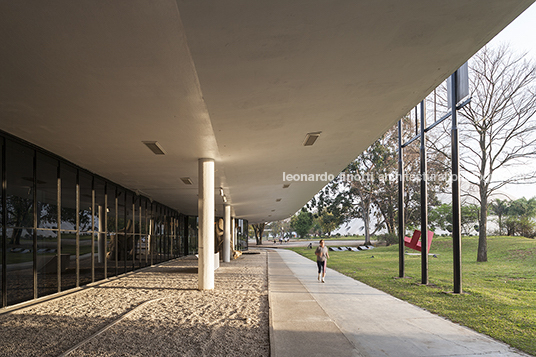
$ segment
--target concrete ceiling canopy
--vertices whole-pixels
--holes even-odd
[[[215,158],[218,215],[224,215],[218,188],[222,187],[237,216],[252,223],[289,217],[308,201],[326,182],[293,182],[284,190],[283,174],[336,174],[534,1],[530,0],[378,1],[264,1],[164,0],[74,1],[0,0],[0,129],[33,143],[132,190],[137,190],[185,214],[197,215],[197,159],[204,157]],[[143,142],[158,142],[166,154],[154,155]],[[313,146],[303,146],[305,135],[322,132]],[[189,177],[193,184],[187,185],[180,179]]]

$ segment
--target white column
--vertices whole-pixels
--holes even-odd
[[[230,262],[231,254],[230,252],[231,248],[231,206],[228,204],[224,204],[224,225],[223,248],[223,262]]]
[[[231,238],[233,250],[237,249],[236,248],[236,234],[235,219],[231,217]]]
[[[198,244],[199,253],[198,268],[198,290],[210,290],[214,289],[214,211],[215,206],[214,189],[214,159],[199,159],[198,166],[199,171],[198,178],[199,183],[198,194],[198,213],[199,221]]]

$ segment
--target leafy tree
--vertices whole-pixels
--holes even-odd
[[[312,205],[321,213],[324,209],[341,218],[338,225],[356,218],[360,218],[364,221],[365,241],[369,244],[371,235],[385,227],[391,236],[396,235],[398,207],[398,161],[397,157],[398,139],[398,131],[396,125],[383,135],[346,168],[336,179],[325,187],[312,201]],[[411,228],[420,226],[420,157],[418,148],[412,145],[404,149],[404,168],[406,179],[404,198],[407,225]],[[429,166],[429,174],[434,177],[438,177],[448,168],[443,162],[447,159],[441,154],[432,152],[427,155],[431,158]],[[440,203],[436,195],[449,183],[445,174],[443,180],[429,180],[429,205],[434,206]],[[410,140],[412,133],[412,125],[408,115],[403,120],[405,137],[404,141]],[[373,215],[377,222],[375,227],[370,226]]]
[[[517,200],[508,202],[504,224],[507,231],[507,235],[511,236],[518,235],[533,238],[536,234],[536,225],[533,220],[536,215],[536,198],[527,199],[523,197]]]
[[[429,217],[430,228],[433,230],[440,228],[449,232],[452,232],[452,204],[448,203],[449,204],[442,204],[430,210]],[[479,207],[474,204],[463,204],[461,207],[461,222],[462,234],[469,235],[471,231],[475,226],[475,224],[478,220],[478,215]]]
[[[331,212],[327,211],[329,210],[324,210],[318,217],[318,221],[322,230],[322,233],[328,235],[326,236],[330,236],[332,231],[336,229],[342,222],[341,216],[338,217]]]
[[[257,223],[251,225],[254,231],[256,242],[257,245],[262,245],[262,238],[266,223]]]
[[[504,226],[503,217],[508,214],[509,205],[509,201],[507,200],[496,199],[492,202],[491,202],[489,206],[490,212],[498,217],[499,233],[499,235],[502,235],[504,231]]]
[[[313,224],[313,215],[304,208],[302,208],[299,213],[291,218],[291,227],[297,234],[300,238],[304,238],[309,232]]]
[[[309,229],[309,233],[316,237],[320,236],[324,233],[323,232],[320,221],[321,219],[320,217],[313,215],[313,220],[311,228]]]
[[[510,202],[507,214],[511,216],[532,217],[536,216],[536,198],[532,198],[528,200],[524,197]]]
[[[370,244],[371,228],[371,221],[374,205],[374,195],[379,189],[381,183],[379,175],[376,175],[384,170],[383,166],[388,162],[389,151],[378,141],[376,141],[352,162],[345,169],[335,180],[335,184],[338,188],[339,192],[336,202],[341,206],[346,214],[346,220],[357,218],[362,219],[364,223],[365,237],[365,244]]]

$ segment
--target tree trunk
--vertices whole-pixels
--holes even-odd
[[[255,234],[256,242],[257,245],[262,245],[262,237],[265,226],[265,223],[259,223],[257,224],[252,224]]]
[[[479,224],[479,239],[477,255],[477,262],[487,262],[487,208],[488,204],[487,200],[486,189],[482,183],[480,186],[480,203],[481,205],[480,209]]]
[[[10,244],[15,245],[20,245],[20,241],[22,234],[22,228],[13,228],[11,242],[10,240]]]
[[[363,209],[363,218],[365,230],[365,245],[370,245],[370,218],[369,209],[368,207],[365,209]]]

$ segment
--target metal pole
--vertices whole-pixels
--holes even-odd
[[[414,110],[415,112],[415,135],[417,136],[419,135],[418,126],[418,115],[417,108],[416,106]]]
[[[57,292],[61,292],[61,268],[62,270],[61,261],[61,222],[62,224],[61,208],[62,204],[61,199],[61,163],[58,163],[57,170],[57,220],[58,224],[56,248],[57,252]]]
[[[421,116],[420,124],[421,129],[420,136],[420,155],[421,163],[420,167],[421,179],[421,249],[421,267],[422,285],[428,285],[428,254],[427,243],[428,221],[427,217],[428,211],[427,206],[428,202],[427,191],[427,171],[426,148],[426,138],[425,130],[426,126],[425,111],[425,103],[423,99],[420,104]]]
[[[37,167],[37,154],[34,149],[33,160],[33,182],[32,186],[33,194],[33,230],[32,234],[33,248],[33,298],[36,299],[38,298],[38,281],[37,258],[37,231],[38,225],[37,221],[38,219],[38,215],[37,182],[37,174],[38,176]]]
[[[453,267],[454,293],[462,293],[461,262],[461,218],[460,195],[459,166],[459,136],[457,122],[457,110],[456,106],[457,102],[457,70],[451,77],[451,102],[452,124],[451,137],[452,143],[451,147],[452,165],[452,203],[453,229],[452,233],[453,243]]]
[[[404,247],[405,222],[404,199],[404,164],[403,159],[402,136],[402,119],[398,123],[398,148],[399,152],[398,171],[398,220],[399,232],[398,230],[399,238],[399,277],[402,278],[405,276]]]
[[[2,298],[1,307],[6,307],[8,302],[7,301],[7,227],[7,187],[6,160],[7,156],[6,154],[7,146],[5,142],[4,138],[0,138],[1,152],[2,158],[1,163],[2,193],[1,191],[2,224],[1,228],[2,240],[2,257],[1,261],[2,267],[1,273],[2,275],[1,284]]]

